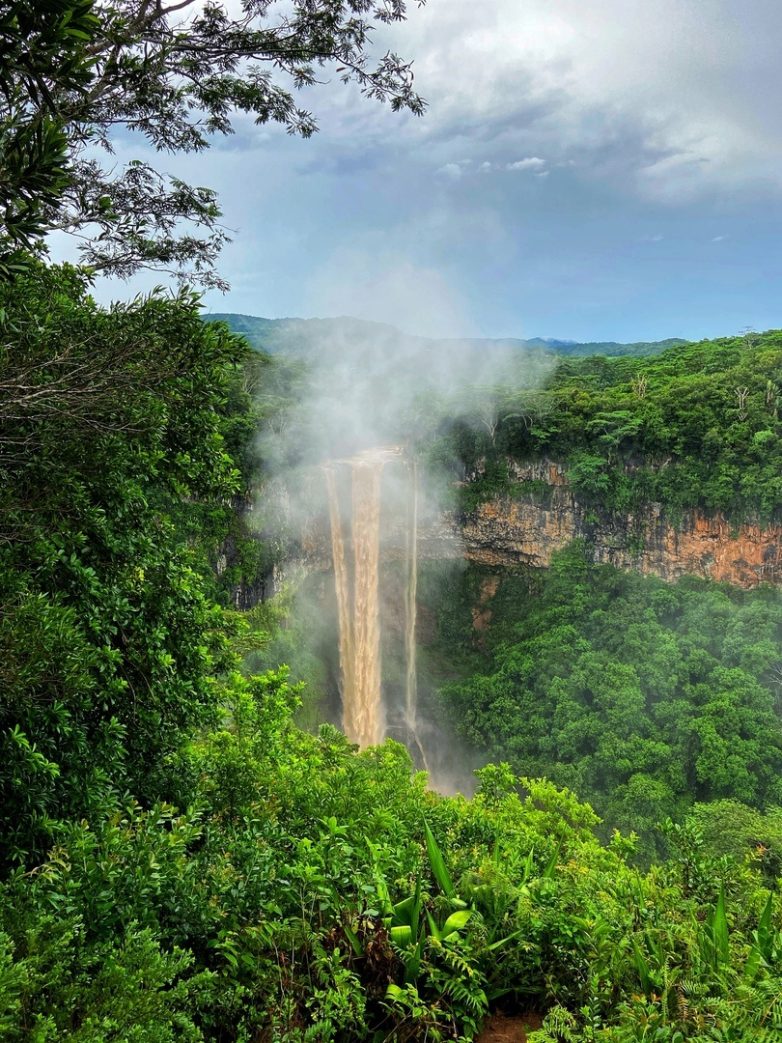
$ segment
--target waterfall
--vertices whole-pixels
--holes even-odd
[[[362,747],[383,742],[386,725],[381,683],[380,578],[381,479],[385,463],[402,453],[399,448],[382,448],[366,451],[348,460],[333,462],[324,466],[328,498],[339,632],[339,652],[344,731],[350,740]],[[409,490],[406,509],[405,539],[406,543],[404,609],[405,691],[404,721],[409,739],[418,749],[422,765],[426,766],[426,758],[417,733],[417,684],[416,637],[418,550],[418,475],[416,461],[411,459]],[[352,575],[348,565],[335,463],[347,466],[351,484],[351,511]]]
[[[354,656],[352,705],[343,705],[343,718],[347,734],[361,746],[376,744],[382,741],[384,733],[384,719],[381,692],[379,598],[380,481],[384,462],[382,458],[357,459],[352,462],[352,531],[354,554],[354,581],[353,648]]]
[[[339,495],[334,464],[324,466],[328,496],[339,632],[339,652],[344,731],[350,740],[362,747],[382,742],[385,731],[385,717],[381,689],[379,595],[380,529],[380,496],[382,470],[391,450],[380,450],[364,453],[346,462],[351,480],[351,536],[353,555],[351,577],[346,554]]]
[[[416,645],[418,550],[418,486],[417,463],[413,458],[410,467],[411,472],[408,523],[406,530],[407,550],[407,570],[405,594],[405,624],[406,688],[405,716],[408,726],[415,732],[417,712],[417,680]]]

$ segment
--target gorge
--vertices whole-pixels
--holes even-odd
[[[419,356],[395,361],[383,344],[331,343],[305,363],[268,359],[285,392],[266,454],[284,463],[263,488],[245,498],[247,517],[259,511],[252,539],[276,550],[263,576],[247,574],[225,592],[238,609],[281,591],[283,630],[247,667],[269,669],[286,662],[308,693],[299,721],[313,731],[328,721],[362,750],[395,739],[440,792],[470,792],[473,771],[488,760],[508,764],[520,775],[542,775],[588,798],[609,828],[636,829],[651,854],[655,823],[700,801],[739,796],[754,808],[777,800],[782,621],[779,510],[778,370],[782,339],[772,331],[759,345],[744,338],[680,345],[650,357],[564,360],[551,369],[534,369],[525,355],[471,357],[471,366],[432,371]],[[236,571],[226,545],[224,576]]]
[[[553,555],[575,539],[584,539],[595,562],[671,581],[689,575],[750,589],[764,583],[782,585],[782,523],[732,522],[722,513],[692,508],[674,520],[661,504],[651,502],[644,510],[625,515],[599,510],[582,500],[568,481],[565,463],[549,459],[521,463],[509,460],[512,489],[479,502],[472,512],[447,511],[420,527],[415,519],[409,525],[419,535],[412,545],[412,554],[427,560],[460,558],[500,570],[520,565],[547,568]],[[305,520],[300,539],[293,543],[285,560],[260,583],[253,585],[242,579],[231,591],[235,606],[248,609],[273,592],[290,572],[335,570],[338,577],[343,574],[339,550],[312,518]],[[410,554],[398,544],[387,552],[393,557]],[[332,466],[325,469],[330,491],[335,480]],[[221,568],[228,566],[233,549],[229,542]],[[412,564],[410,590],[414,590],[415,568]],[[411,498],[410,511],[416,510],[417,498]]]

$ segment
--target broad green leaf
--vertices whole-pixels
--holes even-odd
[[[543,871],[542,876],[543,879],[548,879],[553,878],[557,865],[560,852],[558,848],[552,855]]]
[[[729,962],[730,952],[728,929],[725,906],[724,886],[721,886],[712,921],[712,935],[716,954],[720,963],[725,964]]]
[[[397,903],[393,907],[393,915],[392,924],[396,925],[401,924],[409,924],[411,920],[411,914],[415,901],[415,896],[411,895]]]
[[[453,897],[455,889],[449,874],[439,847],[425,819],[424,824],[428,856],[434,877],[440,888],[447,897]]]
[[[441,931],[430,913],[427,909],[426,916],[430,935],[439,941],[442,940]]]
[[[441,937],[444,939],[455,932],[461,930],[471,918],[473,911],[468,909],[466,910],[460,910],[451,914],[446,920],[441,930]]]
[[[412,931],[409,925],[399,925],[390,928],[389,933],[391,940],[400,946],[404,946],[410,944],[413,939]]]
[[[346,937],[347,937],[356,956],[363,956],[363,948],[356,933],[349,924],[345,923],[343,927]]]

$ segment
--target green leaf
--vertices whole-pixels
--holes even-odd
[[[434,877],[443,893],[449,898],[454,896],[455,889],[449,874],[439,847],[425,819],[424,824],[428,856]]]
[[[413,901],[410,913],[410,925],[413,938],[418,937],[421,906],[421,885],[419,876],[416,881],[416,889],[413,897]]]
[[[422,957],[425,941],[425,936],[422,932],[417,945],[410,956],[405,960],[405,977],[407,982],[414,982],[419,976]]]
[[[389,930],[389,935],[392,941],[401,946],[405,946],[411,943],[413,939],[413,935],[409,925],[392,926]]]
[[[558,847],[553,853],[541,875],[543,879],[549,879],[553,878],[557,865],[560,852]]]
[[[652,980],[651,971],[648,963],[636,940],[632,939],[632,945],[634,961],[641,985],[643,991],[646,997],[649,998],[654,990]]]
[[[775,933],[772,926],[773,904],[773,894],[770,892],[759,921],[757,929],[753,934],[753,944],[750,950],[745,967],[746,978],[753,979],[758,972],[761,962],[770,963],[773,958],[774,941]]]
[[[355,955],[359,957],[363,955],[363,948],[356,933],[349,924],[345,923],[343,927],[345,934],[349,941]]]
[[[465,910],[460,910],[451,914],[446,920],[441,930],[441,938],[445,939],[450,935],[462,929],[467,923],[473,915],[473,911],[469,909]]]
[[[711,919],[711,932],[715,955],[717,962],[723,965],[729,963],[730,950],[728,929],[725,906],[724,885],[721,885],[717,903]]]
[[[397,903],[393,907],[393,913],[392,924],[409,924],[411,921],[411,914],[415,901],[415,895],[411,895]]]
[[[485,951],[490,952],[498,950],[523,933],[522,930],[517,930],[503,938],[498,940],[487,946]]]
[[[427,909],[426,913],[426,917],[430,935],[439,941],[442,940],[441,932],[430,912]]]

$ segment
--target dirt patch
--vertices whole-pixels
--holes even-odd
[[[542,1021],[541,1016],[534,1014],[508,1016],[498,1013],[491,1016],[488,1020],[480,1035],[476,1038],[476,1043],[527,1043],[527,1033],[541,1027]]]
[[[473,627],[477,632],[483,632],[487,630],[491,621],[493,614],[491,602],[498,592],[500,585],[500,576],[492,575],[482,579],[479,596],[477,605],[473,606],[471,610]]]

